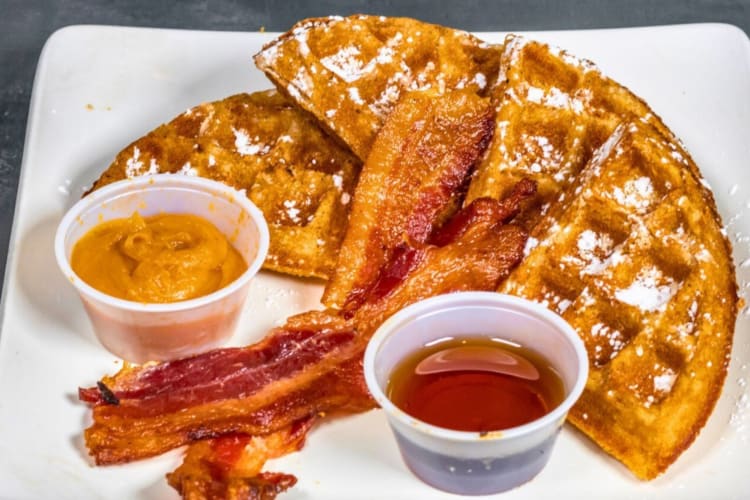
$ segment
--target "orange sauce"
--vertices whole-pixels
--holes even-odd
[[[564,398],[564,388],[561,378],[544,358],[532,350],[485,336],[459,339],[448,339],[415,352],[395,367],[386,388],[386,394],[395,405],[410,415],[427,423],[452,430],[482,432],[498,431],[525,424],[541,417],[553,410]]]
[[[198,216],[183,214],[166,214],[144,217],[135,212],[131,217],[107,221],[94,227],[77,242],[72,251],[71,264],[74,272],[87,283],[101,292],[121,299],[149,303],[165,303],[186,300],[210,294],[234,281],[247,269],[247,265],[239,253],[213,224]]]

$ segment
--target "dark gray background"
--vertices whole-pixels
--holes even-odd
[[[50,34],[61,27],[73,24],[107,24],[211,30],[241,30],[256,31],[263,27],[268,31],[285,31],[300,18],[336,14],[369,13],[415,17],[423,20],[473,31],[497,31],[598,28],[703,22],[722,22],[736,25],[750,34],[750,0],[569,0],[469,0],[459,1],[437,0],[392,0],[372,1],[314,0],[266,1],[214,0],[176,0],[171,2],[155,0],[114,1],[110,0],[0,0],[0,177],[0,278],[4,272],[21,162],[31,88],[40,50]]]

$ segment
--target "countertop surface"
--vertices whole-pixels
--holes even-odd
[[[108,0],[0,0],[0,110],[0,276],[4,274],[23,153],[29,103],[36,66],[44,43],[55,30],[65,26],[79,24],[100,24],[212,30],[251,31],[285,31],[298,20],[307,17],[361,13],[415,17],[425,21],[443,24],[472,31],[511,31],[604,28],[706,22],[732,23],[750,34],[750,0],[634,0],[625,2],[616,0],[514,0],[452,1],[442,0],[362,1],[320,0],[313,2],[298,0],[289,1],[189,0],[156,2],[149,0],[114,1]]]

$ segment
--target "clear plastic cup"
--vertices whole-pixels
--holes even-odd
[[[260,268],[268,251],[269,233],[263,214],[244,194],[224,184],[202,178],[179,175],[162,174],[131,180],[119,181],[96,191],[77,202],[62,219],[55,237],[55,253],[59,267],[78,292],[99,341],[112,353],[128,361],[139,363],[154,360],[168,360],[193,354],[222,344],[233,334],[247,295],[250,281]],[[226,236],[248,264],[247,270],[232,283],[210,294],[194,299],[170,303],[143,303],[112,297],[92,287],[75,274],[70,265],[70,257],[75,243],[93,227],[111,219],[130,217],[136,210],[143,216],[165,213],[191,214],[204,218],[213,224]]]
[[[481,495],[497,493],[516,487],[530,480],[544,468],[568,411],[582,393],[588,374],[588,360],[584,345],[576,333],[564,320],[541,305],[521,298],[490,292],[463,292],[435,297],[413,304],[388,319],[377,331],[368,344],[364,359],[364,375],[370,392],[385,412],[406,465],[422,481],[441,490],[464,495]],[[429,424],[412,417],[394,405],[385,394],[390,375],[401,360],[433,341],[449,337],[456,338],[490,336],[518,343],[542,355],[560,375],[565,389],[565,399],[549,413],[538,419],[517,427],[485,433],[449,430]]]

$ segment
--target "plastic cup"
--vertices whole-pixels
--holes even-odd
[[[521,298],[490,292],[464,292],[439,296],[416,303],[399,312],[382,324],[368,344],[364,359],[364,375],[370,392],[385,412],[406,465],[422,481],[440,490],[465,495],[481,495],[497,493],[516,487],[530,480],[542,470],[548,461],[557,436],[569,410],[583,391],[588,373],[588,360],[584,345],[576,333],[562,318],[540,305]],[[438,427],[416,419],[395,406],[384,394],[390,375],[401,360],[433,341],[448,337],[457,338],[491,336],[520,344],[542,355],[560,375],[565,389],[565,398],[557,407],[543,417],[520,426],[486,433],[458,431]]]
[[[233,333],[245,301],[251,280],[260,268],[268,251],[269,239],[268,227],[260,210],[240,192],[224,184],[202,178],[179,175],[161,174],[137,179],[119,181],[96,191],[77,202],[62,219],[55,237],[55,253],[59,267],[78,292],[99,341],[112,353],[128,361],[139,363],[154,360],[167,360],[187,356],[223,344]],[[93,227],[111,219],[130,217],[136,210],[143,216],[165,213],[191,214],[202,217],[216,226],[239,252],[249,268],[233,282],[215,292],[198,298],[173,303],[143,303],[112,297],[92,287],[75,274],[70,265],[70,257],[75,243]]]

